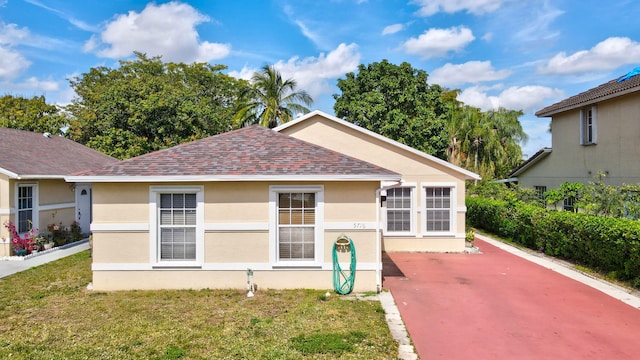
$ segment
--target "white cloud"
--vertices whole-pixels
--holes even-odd
[[[59,83],[55,81],[45,81],[39,80],[35,77],[30,77],[23,82],[14,84],[13,88],[19,89],[23,89],[42,92],[53,91],[57,91],[59,88]]]
[[[469,13],[476,15],[493,12],[500,8],[503,4],[511,0],[416,0],[412,2],[420,6],[417,14],[421,16],[430,16],[440,12],[453,13],[465,10]]]
[[[316,100],[320,95],[328,93],[335,90],[329,82],[349,72],[355,71],[360,63],[360,56],[356,44],[342,44],[327,54],[322,53],[317,57],[309,57],[302,59],[298,57],[293,57],[286,61],[279,61],[273,65],[282,75],[284,79],[291,78],[296,80],[298,89],[307,91]],[[245,67],[240,71],[235,71],[229,72],[229,75],[240,78],[249,80],[255,71],[260,71],[257,69],[252,69]]]
[[[95,27],[73,17],[57,9],[48,6],[36,0],[24,0],[33,5],[49,11],[64,19],[70,23],[74,26],[82,30],[89,31],[96,31]]]
[[[488,42],[492,40],[494,34],[491,32],[487,32],[486,34],[482,36],[482,40],[484,40]]]
[[[519,87],[513,86],[504,90],[497,95],[488,95],[487,91],[491,90],[490,88],[475,86],[465,89],[459,94],[458,99],[468,105],[474,106],[486,111],[486,110],[497,109],[501,107],[514,110],[522,110],[525,112],[533,112],[542,108],[544,105],[544,99],[559,99],[564,97],[564,92],[559,89],[533,85]]]
[[[551,29],[551,23],[558,17],[565,13],[564,12],[549,5],[549,3],[545,1],[541,7],[532,7],[526,6],[525,9],[520,9],[520,11],[525,11],[529,12],[529,16],[525,17],[523,21],[519,21],[519,29],[514,35],[516,40],[522,42],[527,42],[545,40],[551,39],[557,37],[560,33],[559,31]]]
[[[103,48],[99,46],[97,40],[94,36],[85,43],[85,49],[89,51],[97,50],[100,57],[117,58],[129,56],[135,51],[145,53],[151,56],[162,55],[163,60],[177,62],[209,61],[226,57],[230,52],[231,46],[227,44],[218,44],[206,42],[199,42],[199,35],[195,28],[199,24],[210,20],[207,16],[203,15],[189,5],[177,2],[171,2],[159,5],[150,2],[140,14],[132,10],[127,14],[120,15],[106,25],[105,30],[101,33],[100,38]]]
[[[467,83],[475,83],[499,80],[506,78],[511,74],[511,70],[495,70],[490,61],[471,61],[461,64],[454,64],[448,63],[432,72],[429,77],[429,82],[445,86],[454,86]]]
[[[18,52],[8,47],[4,47],[0,45],[0,79],[10,80],[17,77],[32,64],[31,63]]]
[[[0,21],[0,45],[6,45],[11,46],[16,45],[22,43],[29,37],[30,33],[27,28],[20,28],[15,24],[7,24]]]
[[[404,25],[402,24],[394,24],[385,27],[382,32],[382,35],[387,35],[396,33],[404,29]]]
[[[626,37],[611,37],[599,43],[589,50],[585,50],[579,51],[567,56],[565,52],[559,53],[549,60],[545,66],[538,67],[538,73],[547,74],[576,74],[597,71],[604,71],[614,69],[623,65],[636,64],[640,61],[640,43],[632,40]]]
[[[439,29],[433,28],[428,30],[417,38],[411,38],[403,44],[405,51],[410,54],[418,54],[424,59],[435,57],[443,56],[450,52],[459,52],[468,44],[475,39],[471,30],[463,26],[458,27],[453,27],[446,29]]]

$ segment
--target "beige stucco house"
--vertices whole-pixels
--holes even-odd
[[[245,288],[247,283],[247,269],[253,270],[253,279],[259,288],[332,288],[332,248],[337,238],[344,235],[352,239],[357,252],[355,291],[376,291],[382,287],[382,251],[463,251],[465,227],[464,187],[466,179],[478,179],[477,175],[326,114],[316,111],[273,130],[251,126],[127,160],[113,165],[67,177],[68,181],[93,184],[93,287],[100,290],[177,288]],[[350,268],[345,259],[342,268]]]
[[[65,182],[64,177],[76,172],[117,162],[117,160],[63,137],[0,127],[0,257],[12,255],[8,230],[3,226],[8,219],[13,222],[20,233],[27,232],[32,226],[45,232],[49,224],[62,224],[67,227],[77,220],[84,232],[89,232],[91,217],[91,185],[86,183],[73,184]]]
[[[542,149],[511,173],[510,180],[518,182],[521,186],[536,189],[541,193],[558,187],[564,182],[580,182],[586,184],[601,172],[606,174],[605,181],[612,185],[630,184],[640,182],[640,108],[640,76],[623,76],[539,110],[536,115],[540,117],[551,117],[552,147]]]

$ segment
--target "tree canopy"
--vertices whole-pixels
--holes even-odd
[[[477,108],[465,105],[456,99],[458,91],[444,88],[436,84],[429,84],[427,71],[416,69],[406,62],[396,65],[385,61],[359,66],[357,73],[347,73],[346,78],[338,80],[338,87],[342,93],[333,95],[336,102],[334,106],[336,116],[417,149],[446,160],[454,164],[478,173],[485,178],[497,178],[505,176],[522,161],[520,142],[527,139],[518,119],[524,112],[505,109],[500,109],[484,112]]]
[[[283,79],[281,74],[274,67],[266,64],[260,71],[253,74],[251,81],[252,87],[245,93],[243,98],[233,119],[236,125],[244,125],[259,124],[264,127],[273,128],[281,124],[292,120],[296,113],[308,113],[310,110],[306,107],[312,105],[313,101],[311,97],[306,91],[297,89],[297,82],[293,79]]]
[[[0,127],[12,128],[43,133],[59,134],[61,128],[65,127],[67,123],[67,119],[57,106],[53,105],[47,104],[44,96],[36,96],[31,99],[19,96],[6,95],[0,98]]]
[[[137,58],[129,61],[120,61],[119,68],[96,67],[69,81],[77,96],[66,109],[72,116],[70,137],[75,140],[99,151],[121,159],[128,158],[230,130],[233,126],[231,121],[237,103],[242,93],[247,91],[249,84],[243,80],[239,80],[222,73],[224,66],[201,63],[186,64],[182,63],[162,62],[160,57],[150,57],[136,52]]]
[[[332,95],[336,101],[334,108],[336,116],[417,149],[444,159],[447,143],[445,128],[451,109],[456,106],[455,95],[437,85],[427,84],[428,74],[423,70],[414,69],[409,63],[404,62],[400,65],[391,64],[386,60],[366,65],[359,65],[357,73],[347,73],[346,78],[338,80],[337,85],[342,93]]]

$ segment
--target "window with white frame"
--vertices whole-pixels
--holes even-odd
[[[322,242],[322,232],[324,195],[322,186],[285,186],[275,185],[270,187],[270,204],[273,215],[270,222],[270,235],[274,252],[274,261],[283,266],[316,265],[323,260]]]
[[[413,189],[410,187],[398,187],[389,189],[386,192],[386,229],[388,233],[401,232],[412,232],[412,193]]]
[[[20,184],[18,187],[17,202],[18,200],[17,223],[17,231],[20,233],[24,233],[28,231],[33,227],[34,217],[34,205],[35,187],[34,185]]]
[[[151,187],[151,205],[155,213],[152,217],[151,247],[152,257],[158,265],[165,264],[179,266],[183,264],[186,266],[203,261],[204,241],[203,187],[199,186],[170,187]]]
[[[597,126],[596,106],[584,108],[581,110],[580,129],[580,138],[581,144],[586,145],[596,144],[597,140]]]
[[[315,259],[315,237],[316,215],[316,193],[294,192],[280,192],[278,196],[278,252],[279,260],[311,260]]]
[[[454,201],[452,201],[453,187],[443,186],[424,186],[425,204],[425,230],[427,233],[440,232],[450,232],[453,230],[452,225],[453,211]]]

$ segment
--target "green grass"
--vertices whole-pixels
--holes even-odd
[[[266,290],[257,292],[254,298],[247,298],[244,291],[226,290],[140,291],[94,292],[85,289],[91,278],[90,259],[87,251],[0,280],[0,358],[23,359],[324,359],[397,359],[397,345],[391,336],[379,301],[345,300],[337,296],[323,297],[324,291],[295,290],[287,291]]]

